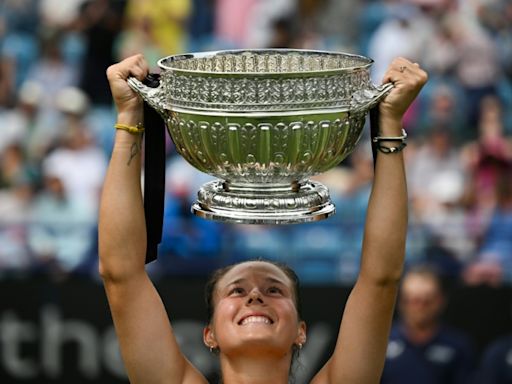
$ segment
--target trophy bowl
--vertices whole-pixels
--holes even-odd
[[[338,164],[352,152],[361,137],[367,112],[379,102],[393,85],[376,86],[371,83],[369,70],[374,61],[367,57],[343,53],[306,50],[272,49],[268,50],[237,50],[195,53],[169,56],[159,60],[158,65],[161,70],[159,85],[152,88],[132,77],[128,81],[131,87],[162,116],[178,153],[196,169],[214,176],[217,180],[204,184],[198,192],[197,200],[192,206],[192,213],[207,219],[248,224],[283,224],[321,220],[333,214],[335,209],[325,185],[307,178],[328,170]]]

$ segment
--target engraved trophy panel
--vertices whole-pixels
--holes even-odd
[[[162,71],[160,86],[151,89],[132,77],[128,83],[153,107],[164,117],[169,132],[179,154],[198,170],[213,175],[219,179],[201,186],[191,212],[204,218],[241,223],[296,223],[323,219],[333,214],[335,210],[326,187],[320,183],[307,180],[313,175],[324,172],[337,165],[353,151],[361,136],[367,111],[376,104],[389,91],[391,86],[376,87],[370,83],[369,70],[372,60],[366,57],[339,53],[299,50],[242,50],[198,53],[165,57],[158,62]]]

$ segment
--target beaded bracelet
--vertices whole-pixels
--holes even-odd
[[[377,136],[372,139],[372,141],[376,146],[379,151],[386,154],[392,153],[396,153],[402,151],[407,145],[406,139],[408,135],[404,129],[402,129],[402,136],[389,137]],[[399,141],[401,142],[398,146],[394,147],[389,147],[379,144],[382,142],[387,142],[390,141]]]
[[[142,123],[138,123],[136,126],[132,126],[119,123],[117,123],[113,126],[117,129],[123,130],[128,132],[132,134],[138,134],[143,133],[145,129]]]

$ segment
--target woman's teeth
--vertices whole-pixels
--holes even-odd
[[[242,320],[241,325],[245,325],[251,323],[256,323],[271,324],[271,322],[267,317],[263,316],[248,316]]]

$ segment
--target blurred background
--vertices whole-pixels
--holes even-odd
[[[99,196],[113,142],[115,115],[105,74],[107,66],[135,53],[143,53],[156,72],[158,58],[177,53],[218,49],[284,47],[331,50],[362,54],[375,59],[371,75],[378,84],[393,57],[404,56],[426,68],[431,79],[405,117],[404,128],[409,132],[409,144],[405,151],[410,201],[407,265],[433,264],[449,287],[450,300],[444,315],[446,321],[466,331],[474,341],[478,356],[494,340],[512,331],[512,50],[512,0],[20,0],[0,0],[0,382],[124,382],[125,376],[97,270],[97,220]],[[236,261],[260,257],[284,261],[296,270],[304,283],[305,299],[314,306],[306,314],[319,345],[305,347],[304,381],[331,346],[345,298],[358,273],[364,219],[373,173],[370,145],[366,134],[353,155],[333,170],[316,177],[328,186],[338,213],[322,222],[290,226],[249,226],[224,224],[198,219],[189,212],[198,187],[212,178],[193,169],[177,153],[167,137],[166,195],[163,238],[158,260],[147,267],[176,321],[183,348],[206,373],[216,365],[200,341],[203,316],[201,292],[204,279],[213,269]],[[318,294],[333,308],[318,310]]]

